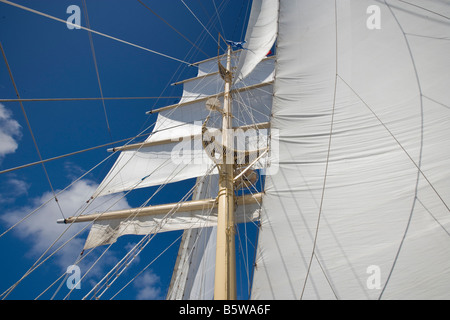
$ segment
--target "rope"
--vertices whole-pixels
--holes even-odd
[[[167,25],[173,30],[187,41],[194,47],[197,48],[197,49],[208,57],[210,56],[205,52],[189,39],[174,27],[163,18],[159,15],[153,10],[141,1],[142,0],[137,0],[137,1],[150,11],[153,14]]]
[[[150,198],[145,201],[140,207],[136,209],[136,213],[134,215],[132,212],[128,218],[131,218],[128,223],[131,223],[136,217],[139,212],[139,209],[147,205],[150,200],[166,185],[171,182],[173,178],[173,176],[171,179],[167,178],[165,183],[164,183],[152,194]],[[126,197],[130,192],[137,188],[138,188],[139,184],[145,179],[143,179],[130,190],[106,210],[107,211],[108,210],[118,203],[121,199]],[[95,286],[97,287],[104,279],[108,280],[110,272]],[[100,260],[103,255],[103,253],[94,263],[88,271],[91,270],[94,265]],[[98,217],[85,227],[83,230],[93,224],[101,215]],[[160,168],[155,168],[152,173],[148,174],[150,175],[152,174]],[[63,299],[65,299],[69,297],[72,290],[71,290],[67,296]],[[164,218],[165,220],[170,213],[171,215],[171,212],[169,212]],[[123,258],[125,259],[131,252],[131,251]],[[110,248],[112,244],[110,244],[108,248],[105,251],[105,252]],[[99,290],[95,288],[91,291],[91,292],[95,289],[96,293]],[[184,168],[180,170],[182,170],[188,166],[188,164],[186,164]],[[124,270],[128,265],[126,265],[124,269],[120,272],[122,273]],[[86,273],[80,281],[88,274]],[[116,280],[118,276],[116,271]],[[105,289],[102,294],[107,290],[108,289]],[[170,160],[169,158],[166,162]],[[92,203],[91,201],[89,205]],[[212,170],[213,168],[209,169]],[[86,210],[87,208],[83,209]],[[134,259],[134,257],[131,258]],[[90,294],[89,292],[88,295]],[[85,298],[87,297],[86,295]]]
[[[215,42],[220,46],[220,44],[209,31],[200,20],[195,14],[184,1],[185,0],[181,0],[181,1],[189,11],[200,24],[211,37],[214,41]]]
[[[184,64],[191,66],[191,63],[187,62],[165,54],[152,50],[118,38],[84,27],[69,22],[50,15],[30,8],[21,5],[5,0],[0,0],[0,2],[19,8],[23,10],[31,12],[45,17],[56,21],[82,29],[113,40],[135,47],[152,53]]]
[[[95,68],[101,99],[106,122],[107,128],[111,141],[112,141],[112,136],[107,114],[105,102],[99,73],[98,67],[95,50],[91,31],[88,31],[89,40]],[[82,1],[83,7],[83,11],[84,9],[86,23],[88,28],[91,29],[86,2],[85,0]]]
[[[38,264],[38,263],[44,256],[68,230],[71,226],[70,224],[60,235],[49,247],[35,262],[23,276],[13,285],[0,295],[0,297],[4,296],[3,301],[15,288],[24,279],[60,250],[68,243],[72,240],[78,235],[82,233],[89,225],[88,224],[81,230],[71,238],[68,240],[48,256],[48,257]],[[36,212],[47,204],[56,197],[56,195],[31,212],[13,226],[3,233],[0,237],[27,219]],[[99,163],[73,182],[68,186],[57,194],[58,195],[70,188],[73,185],[87,175],[96,168],[111,157],[114,154],[112,154],[106,158]]]
[[[153,97],[146,97],[142,98],[138,97],[128,98],[104,98],[102,93],[102,98],[77,98],[55,99],[21,99],[18,95],[18,99],[4,99],[10,102],[35,101],[56,101],[79,100],[102,100],[102,101],[110,99],[153,99]],[[63,247],[70,241],[74,239],[74,236],[66,242],[59,248],[52,253],[44,260],[38,263],[50,249],[55,244],[53,244],[46,251],[33,265],[22,278],[14,286],[7,290],[3,295],[6,294],[5,298],[22,280],[46,261]],[[90,27],[88,28],[80,27],[83,29],[114,40],[163,56],[183,63],[189,65],[190,63],[165,55],[146,48],[141,47],[123,40],[112,37],[90,29]],[[68,23],[65,21],[57,18],[35,10],[4,0],[0,0],[2,2],[16,7],[63,23]],[[52,160],[59,159],[65,156],[67,156],[108,145],[113,143],[109,143],[107,144],[87,149],[66,155],[53,158],[52,159],[42,160],[35,164],[42,163]],[[204,29],[211,35],[206,28]],[[166,97],[158,97],[161,98],[168,98]],[[62,278],[60,277],[57,281]],[[129,139],[124,139],[123,141]],[[80,231],[77,235],[81,233]],[[29,164],[28,166],[33,164]],[[68,186],[65,190],[67,190]]]
[[[338,74],[338,76],[347,86],[369,110],[380,123],[392,137],[405,154],[423,177],[438,197],[449,213],[450,211],[450,206],[446,203],[441,195],[425,174],[420,167],[404,147],[387,126],[378,116],[373,110],[362,98],[359,94],[355,92],[353,88],[342,78]]]
[[[90,294],[94,293],[93,297],[100,298],[106,291],[117,279],[130,264],[135,258],[151,241],[155,236],[157,234],[157,230],[153,230],[146,235],[146,236],[142,238],[136,246],[125,255],[123,259],[119,262],[106,274],[104,278],[99,281],[83,298],[83,300],[87,299]],[[178,203],[179,205],[175,207],[166,214],[162,219],[161,223],[153,229],[161,228],[168,218],[176,212],[179,208],[181,204],[185,202],[195,189],[198,183],[196,183],[186,194]],[[115,275],[116,275],[112,282],[109,282],[109,276],[112,275],[114,270],[116,270]],[[106,286],[106,287],[97,297],[96,293],[100,290]],[[143,205],[149,202],[150,200],[155,194],[153,194]],[[166,183],[160,186],[158,190],[171,181],[167,181]],[[216,167],[212,166],[210,170],[211,171]],[[136,214],[139,212],[139,207],[136,211]],[[135,215],[130,222],[135,219],[136,215]],[[119,273],[118,271],[122,266],[122,269]]]
[[[23,280],[34,271],[49,259],[71,241],[78,235],[80,234],[92,224],[96,221],[95,220],[84,227],[77,233],[49,255],[43,261],[39,262],[45,255],[56,243],[69,229],[73,225],[70,224],[34,263],[25,273],[21,278],[4,292],[0,295],[4,300],[19,284]],[[33,214],[43,207],[53,199],[57,197],[54,193],[54,197],[50,199],[45,203],[38,208],[34,210],[2,234],[0,237],[2,236],[22,222],[27,219]],[[102,163],[111,157],[115,153],[113,153],[98,164],[80,177],[63,190],[58,193],[59,195],[66,190],[75,183],[81,179],[92,171]],[[90,206],[92,202],[89,202],[87,206],[79,213],[82,214]],[[150,127],[141,132],[141,134],[150,128]],[[120,199],[110,207],[110,208],[116,204]],[[124,198],[131,190],[123,196]],[[129,143],[133,140],[131,140],[127,143]]]
[[[27,126],[31,135],[32,139],[40,161],[42,161],[42,157],[34,135],[28,118],[22,102],[20,102],[21,109],[27,124]],[[11,70],[5,53],[2,45],[0,41],[0,47],[9,75],[17,96],[20,100],[20,96]],[[61,207],[59,203],[54,190],[44,163],[42,163],[42,166],[46,177],[51,189],[61,214],[63,218],[65,218]]]
[[[52,161],[67,157],[86,152],[90,151],[104,147],[121,142],[134,139],[138,137],[148,135],[148,133],[146,134],[141,135],[131,138],[124,139],[101,145],[81,150],[66,154],[55,157],[42,160],[36,162],[30,163],[16,167],[0,171],[0,175],[6,173],[25,168],[39,164],[41,164]]]
[[[88,224],[81,230],[65,243],[53,253],[53,254],[62,249],[65,245],[76,237],[89,227],[92,226],[101,215],[95,219]],[[102,213],[106,212],[116,205],[120,200],[125,199],[128,194],[138,187],[138,184],[126,193],[121,196]],[[80,280],[80,281],[86,277],[88,273],[97,263],[104,255],[108,251],[112,245],[112,242],[104,251],[101,255],[93,264],[85,274]],[[153,194],[148,200],[141,205],[141,207],[145,206],[159,191],[161,189],[157,189]],[[90,201],[88,205],[80,213],[80,215],[87,210],[87,208],[94,202]],[[75,265],[83,259],[83,258],[74,263]],[[57,280],[51,285],[44,292],[48,290]],[[92,252],[94,248],[92,248],[88,253],[88,254]],[[66,297],[66,298],[69,296],[73,289],[72,289]],[[73,221],[68,228],[74,223]],[[87,254],[83,255],[84,258]],[[158,169],[156,167],[155,171]],[[137,211],[140,209],[138,207]],[[56,291],[54,295],[56,295]],[[58,278],[59,279],[62,277]]]
[[[232,35],[233,38],[235,38],[235,33],[236,35],[237,28],[242,17],[244,6],[246,2],[244,1],[242,1],[242,5],[237,19],[236,22]],[[239,40],[241,40],[243,36],[243,34],[245,27],[244,21],[242,21],[242,31]],[[251,3],[248,0],[247,5],[247,9],[246,14],[244,17],[248,15],[248,10]]]
[[[219,14],[218,9],[216,5],[215,0],[212,1],[215,9],[216,14],[218,18],[219,24],[220,25],[222,34],[226,37],[224,27],[223,29],[223,25]]]
[[[165,252],[174,244],[180,239],[182,238],[183,234],[182,234],[155,258],[147,265],[134,277],[117,292],[111,299],[111,300],[115,298],[118,294],[130,284],[141,274],[149,267]],[[186,199],[192,195],[200,186],[203,182],[203,180],[199,180],[201,181],[197,181],[195,185],[190,189],[180,202],[181,203],[185,202],[187,200],[182,200]],[[206,217],[210,217],[214,208],[212,206],[208,211],[206,215]],[[168,219],[168,215],[172,215],[176,212],[170,213],[170,212],[165,216],[163,222],[167,217]],[[194,248],[192,248],[188,256],[190,257],[194,249]],[[214,166],[210,168],[209,172],[213,172],[211,171],[216,167]],[[193,228],[191,226],[190,228],[185,230],[185,231],[190,230]],[[206,178],[210,175],[205,175]],[[203,232],[203,228],[199,228],[202,230]],[[196,243],[198,239],[198,237],[195,242]],[[141,250],[142,251],[143,247]],[[194,246],[195,247],[195,243]]]
[[[18,99],[0,99],[0,102],[47,102],[52,101],[50,102],[63,101],[84,101],[107,100],[136,100],[159,99],[178,99],[182,97],[180,96],[168,96],[164,97],[160,96],[161,97],[152,96],[154,97],[111,97],[89,98],[38,98],[22,99],[24,98]]]

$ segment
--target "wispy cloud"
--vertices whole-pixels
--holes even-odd
[[[0,204],[4,204],[13,203],[16,199],[20,197],[28,194],[28,190],[31,185],[27,182],[18,178],[14,175],[10,175],[10,176],[6,178],[1,180],[0,189]]]
[[[44,203],[48,202],[45,206],[38,210],[25,221],[17,225],[11,232],[29,246],[25,255],[34,260],[41,256],[60,236],[69,225],[57,224],[57,220],[62,218],[61,210],[66,218],[78,214],[80,209],[87,206],[86,202],[97,189],[98,184],[88,179],[75,182],[70,188],[58,195],[58,203],[54,199],[49,202],[47,201],[53,198],[53,193],[47,191],[36,197],[29,199],[27,205],[0,214],[0,223],[8,227],[13,225]],[[74,264],[82,250],[89,228],[77,235],[86,225],[82,223],[73,225],[47,254],[51,253],[62,244],[75,235],[76,236],[59,251],[54,256],[50,261],[61,269],[61,274],[49,275],[49,284],[64,273],[68,266]],[[85,252],[83,260],[79,265],[83,276],[89,269],[89,273],[81,282],[82,289],[94,286],[118,261],[123,253],[118,256],[118,252],[110,250],[97,262],[95,261],[104,250],[100,250],[90,253]],[[163,299],[160,277],[151,270],[147,270],[136,279],[133,284],[136,299],[141,300]],[[105,196],[94,201],[87,211],[82,214],[131,208],[126,199],[119,196]],[[20,193],[27,195],[29,185],[12,174],[8,181],[11,191],[14,187],[17,191],[16,196]],[[124,249],[129,250],[136,244],[130,243]],[[75,173],[70,169],[67,175],[71,176]],[[95,268],[90,269],[93,262],[96,262]],[[64,289],[61,294],[65,295],[68,292]],[[76,172],[79,167],[71,166]],[[139,263],[139,255],[134,262]]]
[[[135,289],[137,289],[137,293],[136,298],[138,300],[147,300],[160,299],[162,298],[161,293],[160,282],[160,278],[151,270],[146,270],[140,277],[135,280],[134,285]]]
[[[14,153],[18,147],[18,141],[22,136],[20,124],[15,120],[11,118],[12,114],[4,105],[0,104],[0,162],[6,154]]]
[[[55,223],[57,220],[62,218],[61,210],[65,218],[71,216],[78,214],[80,209],[86,205],[86,200],[89,199],[98,186],[95,182],[88,180],[82,180],[75,183],[67,190],[58,196],[58,202],[52,200],[42,208],[34,213],[25,221],[14,228],[15,234],[25,242],[29,242],[30,248],[28,254],[29,256],[36,257],[41,254],[58,239],[68,226]],[[31,199],[28,205],[22,207],[5,213],[0,216],[0,220],[9,226],[14,224],[31,212],[53,197],[52,192],[46,192],[39,196]],[[56,254],[56,263],[65,269],[68,266],[74,263],[78,255],[82,250],[86,236],[85,231],[70,241],[65,247]],[[81,231],[87,224],[73,224],[58,242],[54,249]],[[107,210],[110,205],[108,197],[103,197],[102,203],[96,206],[91,210],[100,211]],[[114,207],[114,209],[125,209],[130,207],[124,197]],[[20,180],[18,180],[16,185],[20,186]],[[88,211],[82,214],[93,213]]]

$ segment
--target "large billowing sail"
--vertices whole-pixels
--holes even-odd
[[[450,7],[444,2],[436,0],[385,1],[351,0],[334,1],[286,0],[274,1],[254,1],[247,34],[247,48],[237,53],[239,60],[233,90],[233,128],[263,127],[267,134],[268,126],[262,125],[270,120],[271,149],[269,162],[278,170],[267,170],[261,212],[258,204],[244,209],[237,207],[237,223],[261,217],[252,289],[252,299],[432,299],[449,298],[450,276],[450,147],[450,92],[447,87],[450,82],[450,22]],[[202,179],[216,177],[213,162],[195,141],[201,137],[203,122],[208,119],[212,126],[221,120],[204,107],[209,98],[216,98],[223,103],[223,83],[215,59],[200,62],[198,76],[184,81],[183,99],[177,104],[156,110],[158,116],[153,133],[144,143],[120,148],[121,155],[98,189],[97,196],[192,178]],[[181,209],[176,216],[158,216],[96,221],[85,245],[90,247],[113,242],[122,234],[144,234],[185,229],[168,299],[208,299],[212,297],[212,284],[216,210],[198,210],[185,213]],[[277,58],[265,58],[261,53],[274,43],[273,33],[277,35]],[[181,151],[188,151],[188,160],[205,159],[196,163],[172,161]],[[196,197],[213,196],[198,188]]]
[[[344,0],[340,1],[280,0],[280,8],[272,129],[280,130],[278,173],[267,177],[252,294],[252,299],[434,299],[449,298],[450,278],[450,96],[449,86],[450,82],[450,5],[444,1],[386,1]]]

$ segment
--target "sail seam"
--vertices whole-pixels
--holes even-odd
[[[399,0],[399,2],[402,2],[409,5],[419,8],[423,10],[434,14],[444,18],[450,20],[450,17],[448,17],[444,15],[429,9],[423,7],[403,0]]]
[[[336,90],[337,84],[337,79],[338,75],[336,74],[334,98],[331,119],[328,147],[325,168],[324,178],[321,198],[318,216],[317,220],[315,233],[312,251],[311,256],[302,290],[300,300],[302,299],[306,286],[310,272],[311,267],[313,258],[314,258],[317,245],[318,233],[320,225],[321,217],[323,210],[323,206],[328,173],[330,156],[333,132],[335,111],[337,88]]]
[[[443,199],[442,197],[431,182],[427,177],[425,174],[416,163],[412,157],[389,129],[386,125],[378,116],[373,110],[351,86],[342,78],[338,75],[338,76],[346,85],[360,100],[367,107],[380,123],[388,132],[393,138],[399,146],[404,152],[419,171],[433,190],[440,199],[443,204],[450,213],[450,209],[449,207]]]
[[[300,300],[302,300],[305,291],[311,268],[317,245],[318,233],[320,225],[321,217],[323,210],[323,206],[328,173],[331,150],[334,123],[336,103],[337,90],[338,70],[338,34],[337,11],[337,4],[336,0],[335,1],[335,58],[335,66],[334,93],[330,128],[328,146],[327,154],[324,177],[320,204],[315,233],[311,256],[309,262],[307,271],[304,282],[302,291],[300,296]],[[325,272],[324,274],[327,279]],[[331,285],[329,281],[327,282]],[[333,287],[332,290],[334,292]]]
[[[448,106],[444,104],[429,97],[425,95],[421,95],[425,98],[431,101],[444,107],[445,108],[450,109],[450,106]]]
[[[275,54],[273,57],[275,60],[273,75],[272,103],[272,108],[269,119],[269,124],[272,128],[273,114],[273,108],[275,104],[276,100],[278,84],[277,80],[278,70],[279,66],[278,65],[279,58],[278,57],[278,39],[280,34],[280,30],[281,0],[278,0],[277,11],[277,25],[275,41]],[[256,241],[255,245],[256,247],[254,255],[254,263],[252,277],[252,281],[250,291],[250,298],[252,298],[252,294],[254,289],[255,275],[258,261],[262,261],[263,265],[264,263],[262,250],[260,246],[262,234],[261,224],[262,218],[263,213],[264,215],[264,210],[261,210],[259,226],[258,227],[258,231],[256,235]],[[270,141],[272,137],[271,131],[269,131],[268,136],[268,141]],[[268,285],[271,286],[270,280]],[[271,289],[272,295],[273,293],[273,289]]]
[[[385,1],[385,3],[391,13],[403,35],[406,45],[408,51],[410,56],[411,61],[414,71],[418,88],[420,99],[421,123],[421,129],[419,162],[416,166],[418,170],[417,174],[414,197],[411,210],[409,216],[404,233],[401,240],[391,268],[384,285],[381,291],[378,299],[381,299],[390,280],[407,235],[414,212],[416,204],[418,197],[418,189],[420,177],[422,163],[423,151],[424,129],[424,117],[423,113],[424,109],[423,102],[422,90],[414,57],[410,46],[409,41],[403,28],[401,24],[390,5]]]

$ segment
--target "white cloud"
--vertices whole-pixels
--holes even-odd
[[[33,257],[38,257],[68,228],[68,230],[51,250],[51,253],[63,243],[80,231],[87,225],[85,224],[75,224],[71,225],[57,224],[56,221],[62,218],[60,206],[65,217],[73,216],[79,214],[81,208],[86,207],[86,202],[97,188],[97,184],[89,180],[82,180],[77,182],[67,190],[58,196],[58,204],[54,199],[30,216],[27,220],[21,223],[14,228],[15,234],[26,242],[29,242],[30,246],[29,255]],[[73,264],[83,248],[85,239],[87,235],[84,231],[82,234],[78,235],[73,239],[62,249],[55,256],[56,262],[64,271],[69,265]],[[0,219],[9,226],[13,225],[34,210],[53,197],[52,192],[46,192],[40,196],[30,200],[30,204],[14,211],[7,212],[1,216]],[[108,209],[113,196],[108,197],[102,197],[102,203],[84,214],[92,213],[92,210],[100,211]],[[115,205],[113,209],[124,209],[129,208],[127,201],[123,198]],[[92,262],[92,258],[88,259]]]
[[[21,139],[21,127],[19,123],[15,120],[11,118],[11,113],[4,105],[0,104],[0,160],[7,154],[13,153],[17,150],[18,146],[17,140]]]
[[[160,278],[150,270],[147,270],[139,277],[135,281],[134,286],[138,291],[136,299],[141,300],[147,300],[158,299],[162,298],[161,295],[161,288],[159,287],[160,283]]]
[[[27,254],[30,258],[38,259],[69,225],[57,224],[57,220],[62,218],[58,204],[52,199],[48,204],[33,214],[30,218],[16,226],[13,230],[14,234],[30,245]],[[58,202],[66,218],[78,214],[80,209],[87,206],[86,202],[97,188],[98,184],[89,180],[80,180],[64,192],[58,195]],[[70,265],[74,264],[83,248],[88,229],[84,232],[78,235],[73,239],[61,250],[57,252],[51,261],[61,268],[61,274],[49,275],[49,280],[53,281],[63,273]],[[141,300],[163,299],[160,277],[148,269],[135,280],[133,285],[136,292],[136,299]],[[101,259],[83,280],[81,284],[82,288],[92,287],[112,268],[118,261],[117,253],[110,249]],[[0,222],[11,226],[54,196],[51,192],[46,192],[39,196],[31,199],[28,205],[2,214],[0,218]],[[87,214],[95,212],[101,212],[107,209],[112,210],[131,208],[125,198],[120,199],[113,207],[109,208],[121,195],[107,196],[99,198],[89,206],[89,211],[82,213]],[[85,258],[79,265],[83,277],[93,263],[104,250],[99,249],[88,256],[85,251]],[[86,224],[72,224],[69,230],[47,254],[51,253],[63,243],[81,230]],[[14,178],[10,182],[19,190],[27,191],[27,186],[24,182]],[[135,243],[128,243],[124,249],[128,250],[134,247]],[[139,256],[134,262],[138,264]]]
[[[8,182],[13,189],[16,194],[20,196],[21,195],[27,194],[29,186],[30,185],[26,182],[22,180],[20,180],[16,178],[10,178],[8,181]]]
[[[5,179],[1,181],[0,186],[0,204],[12,203],[18,198],[23,195],[27,195],[30,184],[25,181],[21,180],[17,178],[13,175],[9,176],[11,177]]]

